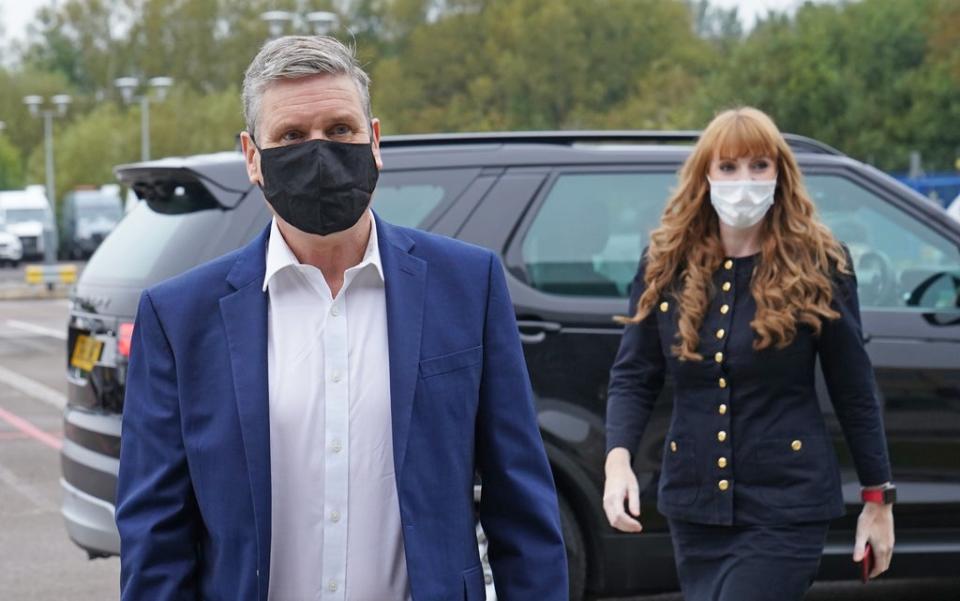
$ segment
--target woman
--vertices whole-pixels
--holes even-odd
[[[687,601],[801,600],[817,572],[830,520],[845,514],[838,463],[815,393],[815,361],[820,358],[828,389],[864,489],[865,504],[858,522],[853,560],[861,561],[870,542],[875,560],[871,578],[888,568],[894,542],[890,468],[872,369],[862,341],[856,282],[848,252],[818,220],[791,150],[770,118],[756,109],[742,108],[721,113],[711,122],[681,170],[679,186],[668,203],[633,282],[629,318],[611,374],[608,398],[604,507],[610,525],[625,532],[640,532],[639,487],[630,463],[668,372],[675,386],[674,412],[666,439],[657,508],[668,518],[682,590]]]

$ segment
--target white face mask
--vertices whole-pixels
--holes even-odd
[[[774,194],[776,187],[777,179],[756,181],[754,180],[714,181],[708,178],[710,185],[710,192],[711,202],[721,221],[734,228],[747,228],[755,225],[761,221],[774,202]]]

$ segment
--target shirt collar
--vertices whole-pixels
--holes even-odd
[[[266,267],[262,290],[267,291],[269,285],[274,276],[279,272],[290,266],[302,265],[287,244],[279,230],[275,216],[272,220],[266,256]],[[356,272],[372,265],[379,276],[381,281],[385,281],[378,241],[378,235],[376,219],[371,218],[371,229],[367,246],[362,260],[356,265],[348,269],[346,273]]]

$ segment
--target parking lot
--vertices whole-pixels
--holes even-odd
[[[103,601],[118,598],[119,562],[116,558],[91,560],[68,540],[59,512],[60,499],[58,450],[62,436],[61,412],[66,388],[63,376],[65,360],[65,323],[68,307],[65,300],[21,301],[0,301],[0,530],[3,534],[0,548],[0,599],[50,601],[68,599],[79,601]],[[960,578],[938,580],[877,582],[865,587],[856,582],[817,584],[807,598],[816,601],[953,601],[960,598]],[[682,601],[676,593],[616,599],[616,601]]]

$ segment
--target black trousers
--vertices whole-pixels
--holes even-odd
[[[801,601],[816,577],[830,522],[776,525],[715,526],[698,524],[677,520],[669,520],[677,568],[684,601]]]

